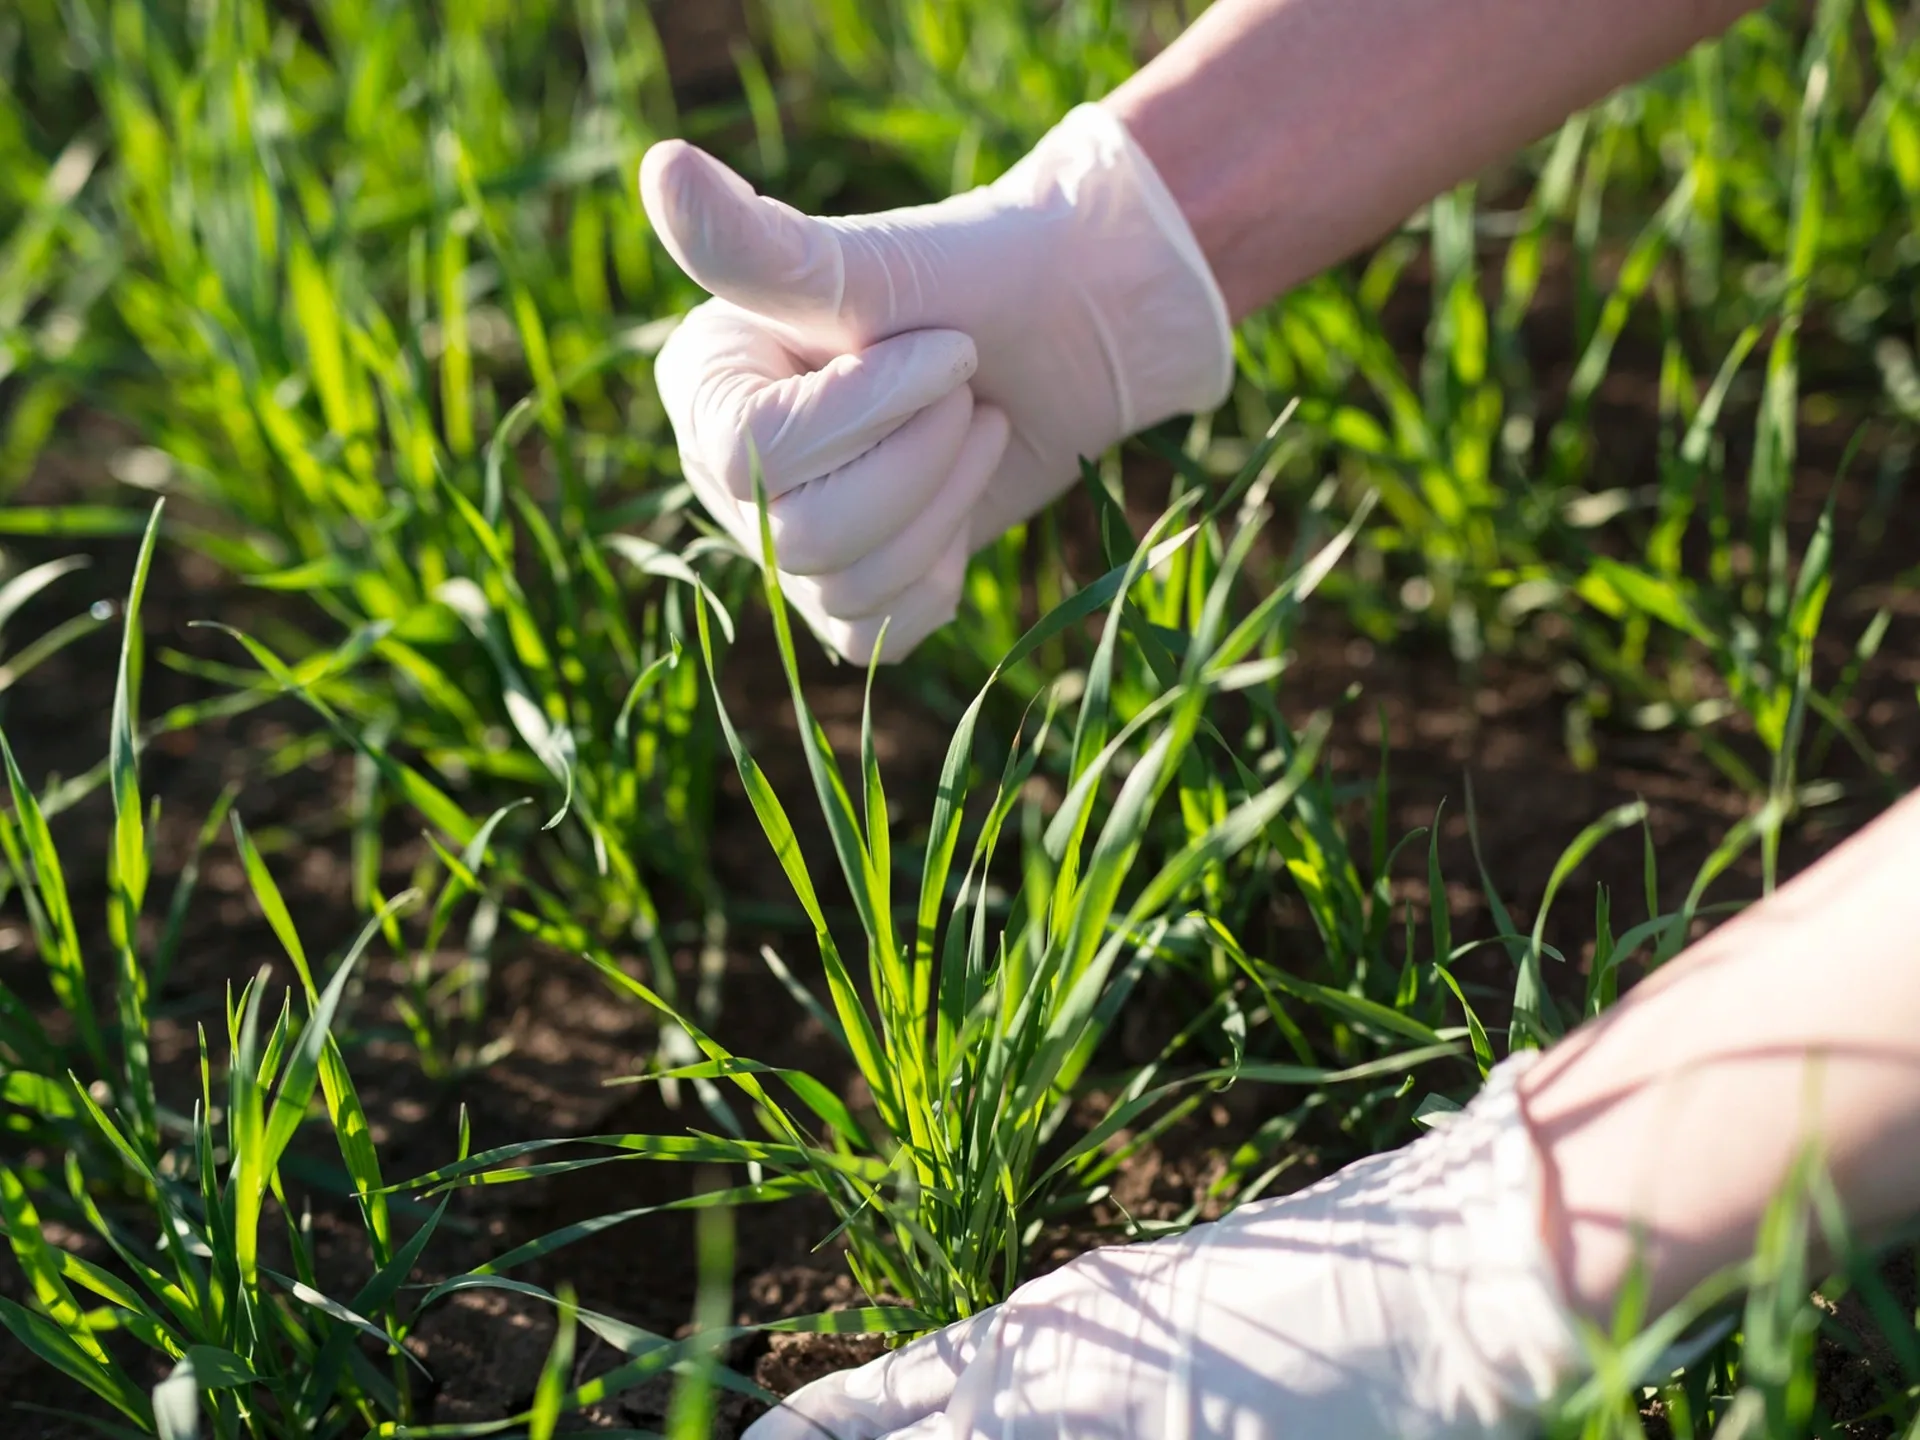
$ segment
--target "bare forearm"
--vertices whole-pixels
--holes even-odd
[[[1596,1320],[1607,1316],[1642,1239],[1656,1303],[1669,1304],[1718,1268],[1750,1255],[1759,1220],[1806,1143],[1818,1143],[1855,1228],[1869,1232],[1920,1212],[1920,797],[1912,797],[1772,897],[1720,928],[1557,1048],[1522,1083],[1525,1107],[1547,1164],[1546,1229],[1574,1306]]]
[[[1567,115],[1666,63],[1754,6],[1756,0],[1219,0],[1180,39],[1108,99],[1166,180],[1202,245],[1236,319],[1385,233],[1426,200],[1550,130]]]

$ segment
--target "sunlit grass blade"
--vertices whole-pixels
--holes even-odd
[[[0,828],[0,840],[8,845],[8,859],[20,882],[48,981],[61,1008],[72,1018],[86,1052],[101,1075],[111,1073],[105,1043],[88,988],[87,970],[63,869],[40,803],[26,782],[5,732],[0,730],[0,759],[4,760],[14,808],[13,823]]]

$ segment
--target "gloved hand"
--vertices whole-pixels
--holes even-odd
[[[1400,1150],[1358,1162],[1295,1196],[1251,1204],[1173,1239],[1094,1251],[1019,1289],[1007,1302],[865,1366],[811,1383],[749,1429],[745,1440],[905,1440],[1186,1440],[1207,1435],[1244,1440],[1431,1440],[1518,1436],[1582,1355],[1540,1234],[1540,1163],[1514,1088],[1531,1053],[1497,1067],[1480,1096],[1447,1125]]]
[[[1195,238],[1162,181],[1116,117],[1092,104],[1073,111],[1000,181],[933,205],[851,218],[815,219],[764,196],[705,153],[676,140],[654,145],[641,166],[641,194],[656,231],[685,272],[717,298],[695,309],[662,349],[655,371],[688,477],[704,506],[756,557],[760,554],[749,454],[758,451],[780,567],[789,597],[849,659],[868,660],[883,617],[892,615],[882,659],[896,659],[955,613],[967,555],[1046,505],[1076,480],[1079,460],[1169,416],[1219,405],[1232,382],[1231,332],[1225,305]]]

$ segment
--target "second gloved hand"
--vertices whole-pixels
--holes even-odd
[[[746,1440],[1194,1440],[1515,1440],[1583,1356],[1540,1231],[1541,1166],[1514,1087],[1531,1054],[1497,1068],[1480,1096],[1448,1125],[1400,1150],[1361,1161],[1293,1196],[1252,1204],[1170,1240],[1096,1250],[1019,1289],[1004,1303],[863,1367],[808,1384],[748,1430]]]
[[[1223,401],[1232,377],[1231,325],[1204,256],[1165,185],[1116,117],[1091,104],[1075,110],[1001,180],[937,204],[851,218],[812,218],[765,196],[706,154],[675,140],[653,147],[641,168],[642,199],[663,242],[689,275],[717,298],[695,309],[662,351],[655,370],[689,478],[704,506],[757,557],[750,454],[760,459],[779,565],[788,595],[843,655],[864,662],[889,615],[883,659],[895,659],[954,615],[968,554],[1053,500],[1076,480],[1079,456],[1095,456],[1134,430]]]

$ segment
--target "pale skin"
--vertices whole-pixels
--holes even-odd
[[[1200,242],[1236,320],[1389,231],[1432,196],[1502,160],[1607,93],[1664,65],[1753,8],[1753,0],[1218,0],[1185,33],[1104,102],[1119,115],[1166,181]]]
[[[1920,798],[1910,798],[1769,899],[1720,928],[1560,1045],[1522,1084],[1524,1106],[1548,1173],[1543,1228],[1570,1304],[1593,1321],[1608,1321],[1637,1252],[1645,1259],[1655,1306],[1671,1303],[1716,1270],[1750,1253],[1761,1218],[1808,1140],[1817,1138],[1854,1226],[1869,1233],[1920,1211]],[[1176,42],[1107,100],[1158,168],[1201,243],[1235,320],[1382,235],[1431,196],[1503,159],[1580,108],[1677,57],[1752,9],[1749,0],[1219,0]]]
[[[1766,900],[1716,930],[1555,1049],[1522,1083],[1523,1104],[1548,1167],[1545,1229],[1567,1294],[1579,1311],[1597,1320],[1609,1315],[1638,1248],[1644,1254],[1655,1305],[1669,1304],[1716,1270],[1750,1254],[1759,1220],[1803,1147],[1812,1142],[1831,1173],[1855,1231],[1868,1238],[1920,1211],[1920,796],[1911,796]]]

